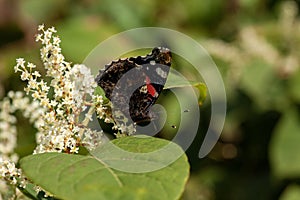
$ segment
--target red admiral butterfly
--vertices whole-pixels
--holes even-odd
[[[97,84],[104,90],[107,98],[111,100],[113,107],[116,111],[114,117],[119,117],[118,111],[122,112],[125,123],[128,122],[129,117],[137,124],[149,123],[151,121],[152,117],[150,110],[153,104],[155,103],[163,89],[170,69],[172,57],[169,49],[162,47],[155,47],[150,54],[143,56],[131,57],[129,58],[116,60],[105,66],[104,70],[100,70],[96,80]]]

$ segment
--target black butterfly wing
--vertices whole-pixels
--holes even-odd
[[[99,86],[103,88],[107,96],[112,102],[114,107],[119,110],[127,117],[131,117],[132,120],[137,123],[143,122],[151,120],[150,108],[155,103],[165,84],[171,63],[171,52],[165,48],[155,47],[151,53],[145,56],[132,57],[127,59],[119,59],[118,61],[114,61],[105,67],[105,70],[100,72],[96,79]]]
[[[112,61],[110,64],[106,65],[104,70],[101,70],[95,80],[100,87],[104,89],[107,98],[111,99],[113,90],[114,90],[116,85],[123,75],[127,73],[130,70],[136,67],[136,65],[132,62],[127,59],[120,59],[116,61]]]

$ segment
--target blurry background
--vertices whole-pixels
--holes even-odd
[[[174,29],[192,37],[207,49],[218,66],[224,80],[228,99],[228,110],[224,130],[217,144],[208,157],[200,160],[197,155],[209,121],[210,104],[208,99],[201,108],[201,120],[199,133],[194,143],[187,152],[191,166],[191,175],[182,199],[214,199],[218,200],[277,199],[285,200],[300,199],[300,73],[299,65],[300,41],[300,23],[298,11],[300,1],[260,0],[212,0],[208,1],[192,0],[185,1],[179,0],[141,0],[137,1],[97,0],[0,0],[0,99],[11,89],[21,90],[24,85],[13,71],[16,58],[22,57],[39,65],[39,45],[34,42],[37,25],[44,23],[46,27],[55,26],[62,41],[62,48],[67,60],[76,63],[81,63],[87,54],[99,43],[114,34],[131,28],[147,26],[158,26]],[[35,146],[32,131],[26,122],[21,120],[18,139],[18,152],[21,156],[30,154]]]

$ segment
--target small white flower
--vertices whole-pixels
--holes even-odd
[[[40,83],[41,89],[42,91],[47,92],[48,92],[50,88],[47,84],[42,81]]]
[[[92,115],[90,113],[86,113],[85,116],[89,121],[93,121]]]
[[[57,32],[55,28],[56,27],[52,27],[48,29],[50,32],[55,33]]]
[[[41,77],[40,73],[37,71],[35,71],[31,74],[34,76],[37,78],[37,77]]]
[[[53,36],[53,44],[55,45],[59,45],[61,41],[59,37],[55,36],[54,38]]]
[[[54,107],[59,103],[57,101],[51,100],[50,102],[50,106]]]
[[[28,71],[23,71],[21,75],[21,80],[24,81],[31,79],[30,78],[30,73],[26,72]]]
[[[44,31],[44,39],[43,44],[48,44],[49,45],[51,37],[52,37],[52,33],[53,33],[50,29],[46,29],[48,30]]]
[[[44,29],[44,24],[42,24],[38,26],[38,31],[43,31]]]
[[[38,88],[38,85],[36,80],[34,79],[30,79],[28,82],[28,83],[27,87],[31,89],[35,89]]]
[[[35,99],[39,99],[40,96],[38,92],[36,90],[32,95],[33,98]]]
[[[40,34],[37,34],[35,40],[37,42],[42,41],[42,36],[44,35]]]
[[[46,98],[42,99],[41,100],[41,105],[44,107],[48,107],[49,105],[49,100]]]
[[[35,67],[37,66],[32,63],[28,62],[27,67],[31,69],[33,68],[37,68]]]
[[[11,91],[9,91],[7,95],[9,98],[13,99],[15,95],[15,92]]]
[[[17,63],[17,66],[22,67],[24,68],[25,62],[24,58],[20,58],[16,59]]]

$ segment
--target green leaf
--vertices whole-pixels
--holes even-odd
[[[177,72],[171,68],[170,72],[169,72],[167,80],[165,84],[164,89],[168,89],[176,87],[186,87],[191,85],[192,84],[188,81]]]
[[[146,173],[128,173],[116,170],[90,156],[73,155],[58,153],[48,153],[32,155],[24,158],[20,161],[21,167],[28,178],[38,185],[55,195],[55,197],[63,199],[155,199],[178,199],[182,193],[189,174],[189,167],[186,156],[181,149],[183,154],[180,158],[171,164],[159,170]],[[120,138],[112,141],[114,144],[119,147],[130,152],[143,153],[155,151],[168,144],[168,141],[151,137],[143,138],[129,137]],[[147,160],[151,163],[162,160],[158,158],[157,160]],[[136,161],[135,157],[131,157],[132,161]],[[124,160],[124,164],[128,164],[128,160]],[[123,158],[112,157],[112,159],[121,159]],[[104,152],[106,144],[103,146]],[[178,150],[181,148],[176,145]]]
[[[105,91],[99,86],[98,85],[95,89],[94,94],[96,95],[100,95],[105,96]]]
[[[99,86],[97,86],[94,91],[94,95],[101,95],[103,98],[104,104],[109,102],[109,100],[105,95],[105,91]]]
[[[270,154],[271,166],[273,167],[273,171],[276,176],[280,178],[292,178],[300,176],[300,158],[298,152],[300,152],[300,144],[299,146],[300,136],[299,132],[300,128],[300,119],[295,109],[291,109],[286,111],[286,112],[278,124],[275,130],[270,146]]]
[[[279,199],[282,200],[299,200],[300,198],[300,186],[296,185],[289,185],[285,190],[282,195],[281,195]]]
[[[296,100],[299,104],[300,102],[300,70],[296,71],[298,72],[292,74],[292,75],[288,81],[289,88],[288,86],[288,88],[291,95],[294,100]]]
[[[262,109],[269,109],[269,108],[273,109],[275,108],[279,110],[285,110],[289,102],[285,94],[285,89],[283,86],[282,82],[279,78],[275,72],[274,68],[263,61],[258,60],[254,60],[246,66],[245,66],[241,77],[241,81],[240,85],[241,89],[245,91],[252,99],[255,99],[255,103]]]
[[[43,191],[41,191],[37,192],[35,189],[36,185],[35,185],[31,183],[27,183],[25,188],[19,187],[17,188],[27,197],[29,198],[27,199],[42,200],[57,200],[53,197],[47,196],[45,196],[45,192]]]
[[[35,189],[34,191],[34,186],[36,186],[31,183],[27,183],[25,188],[19,187],[19,190],[23,192],[22,193],[26,196],[31,198],[29,199],[38,199],[37,197],[37,193]]]
[[[206,98],[207,94],[207,88],[205,84],[199,81],[188,81],[181,75],[177,72],[171,68],[170,72],[167,79],[164,89],[169,89],[181,87],[188,87],[193,86],[199,93],[198,101],[199,105],[202,105]]]
[[[198,102],[200,106],[203,104],[207,96],[207,88],[205,84],[203,83],[197,83],[193,85],[197,90],[198,88],[199,94]]]

